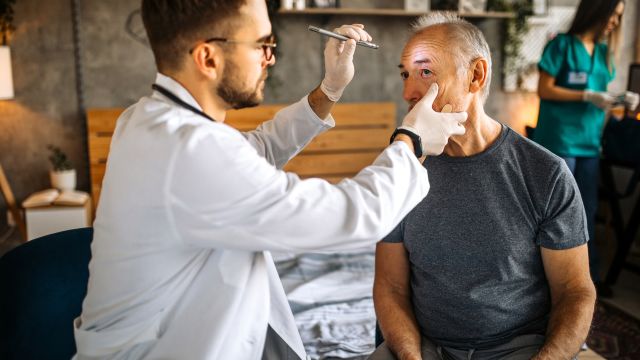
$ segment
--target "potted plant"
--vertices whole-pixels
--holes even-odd
[[[513,1],[501,0],[489,0],[487,7],[490,11],[501,11],[514,13],[514,17],[503,22],[503,54],[504,58],[503,63],[503,87],[505,91],[515,91],[520,87],[518,74],[526,64],[521,53],[521,49],[523,45],[523,38],[529,30],[528,18],[533,14],[532,2],[528,0],[517,0]]]
[[[51,145],[47,146],[51,153],[49,157],[52,167],[50,174],[51,186],[62,191],[69,190],[74,190],[76,186],[76,172],[66,154],[58,147]]]

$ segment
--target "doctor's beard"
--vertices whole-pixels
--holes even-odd
[[[228,104],[234,109],[240,109],[250,107],[254,107],[260,104],[263,100],[264,96],[263,91],[264,85],[267,75],[266,69],[264,70],[262,75],[258,80],[253,88],[248,89],[242,86],[243,82],[238,76],[238,75],[243,73],[234,61],[229,61],[224,71],[220,84],[217,89],[217,94]]]

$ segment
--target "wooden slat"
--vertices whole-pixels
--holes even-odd
[[[349,103],[347,104],[339,104],[334,107],[332,114],[336,121],[336,126],[355,126],[380,127],[391,128],[395,127],[395,103]],[[239,110],[228,111],[226,122],[230,125],[237,128],[248,128],[253,129],[266,120],[273,118],[276,112],[283,108],[286,105],[278,104],[272,105],[263,105],[258,107]],[[118,116],[122,113],[123,109],[93,109],[88,111],[88,133],[95,133],[104,132],[109,133],[113,132]]]
[[[346,177],[351,177],[365,167],[371,164],[383,148],[387,146],[389,137],[395,127],[395,103],[360,103],[338,104],[331,110],[336,123],[336,127],[313,140],[300,155],[290,161],[285,170],[294,172],[303,177],[322,177],[335,184]],[[93,200],[97,207],[112,135],[118,118],[124,109],[114,108],[112,109],[92,109],[87,112],[87,121],[90,165]],[[287,105],[272,104],[228,112],[226,122],[240,131],[254,130],[261,123],[274,117],[277,112]]]
[[[336,127],[349,126],[362,126],[388,128],[395,128],[395,103],[355,103],[339,104],[334,107],[332,114],[336,122]]]
[[[125,109],[119,108],[114,108],[110,109],[92,109],[87,111],[87,130],[89,134],[104,133],[111,133],[114,131],[117,119],[124,110]]]
[[[325,151],[336,152],[341,152],[355,150],[381,150],[388,146],[392,131],[387,129],[333,129],[317,137],[305,148],[304,152],[321,152]]]
[[[91,189],[94,208],[97,208],[101,190],[101,186],[104,175],[109,149],[112,134],[115,128],[117,120],[124,109],[120,108],[112,108],[110,109],[91,109],[87,111],[87,126],[91,181]]]
[[[309,155],[301,154],[290,160],[284,168],[287,171],[293,172],[303,177],[322,177],[339,175],[351,173],[356,173],[365,167],[371,164],[379,154],[379,151],[371,151],[373,152],[352,153],[322,154],[311,154]]]
[[[88,140],[89,152],[89,160],[91,164],[96,164],[105,163],[107,159],[109,151],[111,139],[111,136],[97,136],[93,134],[89,134]]]
[[[97,208],[97,204],[99,200],[103,178],[106,170],[106,164],[105,163],[101,164],[90,164],[91,184],[91,188],[93,200],[95,208]]]
[[[91,164],[90,167],[92,183],[100,185],[104,176],[106,169],[106,164]]]
[[[395,128],[395,103],[358,103],[338,104],[332,109],[332,114],[336,122],[336,128],[345,127],[355,127],[360,126],[368,128],[386,128],[390,129]],[[285,105],[263,105],[259,107],[246,109],[229,111],[227,114],[226,123],[241,131],[245,131],[254,129],[263,122],[274,117],[276,112],[286,106]]]
[[[101,185],[92,184],[94,185],[92,185],[93,209],[97,209],[99,200],[99,198],[101,191]]]
[[[241,109],[242,110],[232,110],[227,113],[225,123],[241,131],[245,131],[254,129],[263,122],[273,118],[277,112],[286,106],[282,104],[273,104],[269,105],[262,105],[258,107]]]

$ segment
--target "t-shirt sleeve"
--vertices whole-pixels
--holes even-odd
[[[568,43],[565,35],[558,35],[545,46],[542,56],[538,64],[539,70],[543,71],[554,77],[558,75],[564,60],[567,49]]]
[[[536,241],[538,245],[549,249],[558,250],[566,249],[576,247],[585,244],[588,240],[588,236],[586,216],[583,203],[577,185],[573,176],[564,162],[561,162],[558,166],[553,177],[549,185],[548,198],[547,204],[539,230]]]
[[[383,238],[382,242],[391,243],[402,243],[404,239],[404,224],[405,220],[402,220],[387,236]]]

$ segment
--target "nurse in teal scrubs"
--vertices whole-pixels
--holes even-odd
[[[608,290],[599,283],[598,258],[593,240],[595,230],[594,225],[598,199],[597,191],[601,133],[605,119],[605,112],[618,101],[624,101],[628,107],[637,107],[639,95],[630,92],[617,96],[607,92],[607,86],[615,76],[614,60],[620,40],[620,24],[625,5],[623,0],[583,0],[578,7],[574,20],[568,33],[560,34],[547,44],[539,63],[540,77],[538,88],[538,93],[541,99],[538,123],[532,139],[564,159],[575,177],[585,206],[589,236],[589,250],[591,275],[601,295]]]

